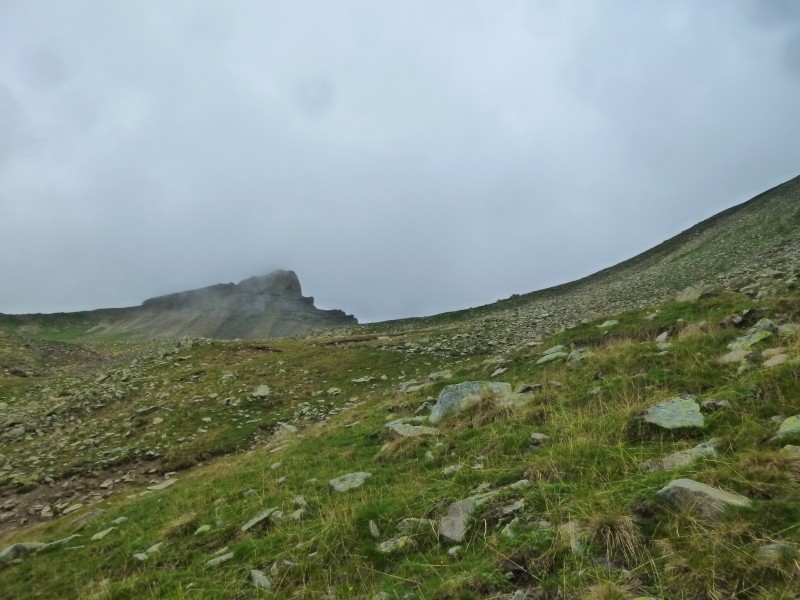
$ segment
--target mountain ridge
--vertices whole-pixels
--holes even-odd
[[[266,275],[252,277],[237,283],[217,284],[198,289],[167,294],[145,300],[140,306],[43,315],[0,315],[0,327],[26,333],[33,333],[48,327],[47,323],[61,319],[67,323],[73,337],[84,339],[128,336],[135,339],[151,339],[188,336],[215,338],[213,339],[296,337],[318,330],[339,326],[357,324],[357,318],[340,310],[321,310],[314,307],[314,298],[303,296],[299,279],[294,271],[278,270]]]

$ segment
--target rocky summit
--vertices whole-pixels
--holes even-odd
[[[34,332],[47,331],[55,321],[60,321],[56,328],[68,328],[74,337],[93,339],[124,336],[137,339],[173,338],[185,336],[219,339],[249,339],[302,336],[312,331],[357,324],[356,318],[339,310],[319,310],[314,305],[314,297],[303,297],[299,279],[293,271],[276,271],[267,275],[249,278],[238,283],[219,284],[196,290],[175,293],[146,300],[141,306],[121,309],[109,309],[61,315],[56,318],[49,315],[0,315],[0,329]]]
[[[290,272],[155,298],[134,309],[0,318],[0,598],[406,599],[585,600],[796,600],[800,592],[800,178],[693,227],[644,254],[582,280],[482,307],[420,319],[358,325],[341,312],[318,311]]]

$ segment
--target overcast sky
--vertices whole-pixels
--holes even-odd
[[[800,173],[800,2],[793,0],[402,0],[169,0],[106,1],[0,0],[0,313],[45,312],[137,305],[150,296],[242,279],[278,268],[293,269],[319,307],[344,309],[364,321],[428,314],[482,304],[578,278],[637,254],[709,216]]]

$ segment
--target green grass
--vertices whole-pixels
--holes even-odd
[[[447,357],[403,352],[401,345],[437,331],[385,338],[366,335],[345,343],[330,339],[200,343],[170,353],[139,357],[135,366],[115,366],[104,385],[96,377],[20,382],[0,386],[0,397],[17,406],[56,392],[63,386],[88,397],[101,386],[121,393],[86,417],[74,440],[88,431],[123,434],[27,473],[30,480],[93,468],[108,448],[124,438],[133,465],[147,448],[161,451],[160,471],[179,469],[177,485],[144,495],[145,483],[101,501],[106,513],[81,531],[74,548],[55,548],[0,570],[0,591],[12,598],[323,598],[372,598],[381,591],[393,598],[485,598],[523,588],[560,589],[566,598],[792,598],[800,584],[796,550],[800,547],[800,465],[768,438],[777,430],[776,417],[800,413],[800,343],[795,339],[766,341],[764,347],[785,346],[790,362],[770,370],[759,366],[739,376],[736,366],[715,362],[740,331],[716,325],[724,318],[754,305],[746,297],[721,295],[695,303],[659,305],[657,318],[646,321],[647,309],[612,316],[620,322],[606,333],[597,327],[605,318],[562,332],[539,346],[505,353],[507,371],[497,378],[514,384],[539,383],[543,387],[510,409],[489,398],[464,414],[443,421],[435,437],[398,441],[383,425],[390,419],[408,416],[450,382],[487,378],[494,368],[481,357]],[[412,543],[394,556],[379,553],[368,522],[376,522],[383,540],[399,534],[398,523],[409,517],[439,519],[451,503],[486,487],[496,489],[526,478],[530,486],[500,494],[477,512],[456,560],[432,527],[411,534]],[[698,437],[630,439],[625,430],[632,417],[649,405],[686,393],[730,402],[730,409],[708,414],[706,426]],[[662,486],[683,476],[744,494],[753,500],[752,508],[729,511],[713,524],[664,506],[655,495]],[[641,470],[642,462],[719,437],[719,455],[665,473]],[[71,533],[69,524],[81,512],[6,535],[0,547],[19,540],[57,540]],[[591,350],[579,363],[535,364],[542,350],[558,343]],[[709,323],[708,333],[684,338],[674,335],[669,353],[659,356],[654,340],[661,331],[679,332],[679,320]],[[340,495],[329,489],[328,479],[356,470],[373,473],[363,487]],[[42,436],[2,446],[0,463],[48,446],[49,432]],[[396,392],[398,384],[447,368],[455,376],[407,395]],[[269,506],[284,511],[284,520],[243,534],[242,523]],[[502,508],[518,499],[525,504],[515,515],[529,525],[513,540],[500,533],[511,517],[502,515]],[[785,321],[797,300],[791,295],[760,304],[764,314]],[[584,549],[576,554],[557,527],[576,520]],[[759,548],[776,540],[787,546],[779,560],[758,559]],[[270,591],[259,590],[250,583],[250,569],[262,569],[276,586]],[[297,523],[290,518],[294,496],[303,495],[309,506]],[[215,567],[204,566],[207,560],[226,547],[235,557]],[[128,519],[101,541],[89,540],[122,515]],[[295,423],[301,431],[274,439],[280,421]],[[142,563],[132,557],[160,541],[164,546]],[[533,431],[551,436],[541,447],[529,441]],[[152,404],[161,409],[136,419],[133,411]],[[272,389],[265,399],[251,397],[261,383]],[[375,379],[364,384],[351,381],[367,374]],[[210,525],[208,533],[194,535],[199,525]],[[609,571],[597,557],[617,565]],[[547,520],[553,528],[532,525]],[[461,467],[445,476],[443,468]]]

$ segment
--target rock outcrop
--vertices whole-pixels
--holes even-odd
[[[184,337],[200,337],[220,339],[257,339],[301,336],[314,331],[358,323],[356,318],[339,310],[322,310],[314,307],[314,298],[303,296],[299,279],[293,271],[276,271],[266,275],[249,278],[238,283],[219,284],[195,290],[181,292],[148,299],[139,307],[108,309],[64,315],[85,328],[87,338],[126,335],[140,339],[150,339]],[[0,315],[11,325],[35,329],[38,322],[49,315]]]

